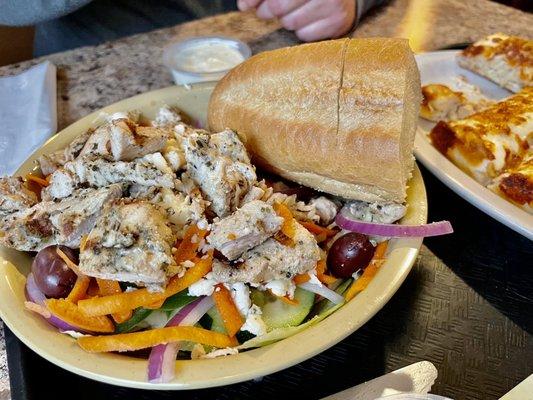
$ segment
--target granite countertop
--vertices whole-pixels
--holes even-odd
[[[103,44],[98,46],[81,48],[0,68],[0,76],[17,73],[47,58],[58,67],[58,124],[61,129],[89,113],[119,100],[144,92],[171,85],[173,80],[161,61],[162,49],[169,43],[178,39],[198,35],[225,35],[235,37],[248,42],[255,53],[266,50],[295,44],[299,42],[294,34],[284,30],[274,21],[267,22],[259,20],[249,13],[236,12],[216,16]],[[387,5],[374,11],[364,18],[354,33],[354,37],[393,36],[411,37],[413,47],[418,51],[430,51],[454,44],[472,41],[482,36],[499,31],[533,37],[532,15],[485,0],[471,2],[460,0],[393,0]]]
[[[119,100],[141,93],[173,84],[170,74],[161,63],[162,48],[176,39],[199,35],[224,35],[238,38],[249,43],[254,53],[299,43],[295,35],[282,29],[275,21],[262,21],[255,18],[253,14],[236,12],[216,16],[103,44],[98,46],[81,48],[0,68],[0,76],[16,74],[47,58],[58,67],[58,125],[61,129],[89,113]],[[529,14],[485,0],[470,2],[462,0],[392,0],[384,7],[375,10],[366,16],[352,35],[356,37],[387,36],[409,37],[414,51],[429,51],[460,43],[470,42],[489,33],[502,32],[533,38],[533,17]],[[0,340],[0,399],[9,397],[5,360],[5,347],[2,333]],[[423,253],[429,253],[428,248],[423,248]]]

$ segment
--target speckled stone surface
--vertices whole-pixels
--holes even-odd
[[[248,42],[255,52],[291,45],[298,43],[295,35],[282,29],[273,21],[267,22],[256,19],[252,14],[229,13],[115,41],[98,46],[81,48],[45,57],[58,66],[58,124],[61,129],[92,111],[122,99],[147,91],[171,85],[172,81],[170,74],[161,63],[162,48],[169,43],[178,39],[198,35],[225,35],[235,37]],[[361,23],[353,35],[358,37],[381,36],[415,36],[418,50],[432,50],[453,44],[470,41],[487,34],[499,31],[533,37],[533,19],[532,15],[504,6],[484,0],[473,1],[451,0],[393,0],[387,5],[370,13]],[[17,73],[44,59],[37,59],[0,68],[0,76]]]
[[[86,47],[0,68],[0,76],[16,74],[47,58],[58,67],[58,124],[61,129],[89,113],[114,102],[144,92],[171,85],[172,81],[170,74],[161,63],[162,49],[168,44],[178,39],[199,35],[224,35],[238,38],[249,43],[255,53],[270,49],[296,44],[297,40],[293,34],[284,30],[274,21],[260,21],[251,14],[230,13],[184,24],[174,27],[135,36],[94,47]],[[373,11],[362,20],[353,37],[390,36],[408,37],[417,51],[429,51],[459,43],[472,41],[482,36],[499,31],[533,38],[533,16],[514,9],[484,0],[471,1],[457,0],[393,0],[383,7]],[[0,339],[0,399],[8,398],[8,380],[6,375],[5,348],[2,332]],[[423,253],[430,252],[424,246]]]

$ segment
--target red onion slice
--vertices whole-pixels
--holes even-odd
[[[337,225],[343,229],[368,235],[388,237],[426,237],[443,235],[453,233],[453,229],[449,221],[443,221],[420,225],[383,224],[379,223],[366,222],[354,219],[350,217],[349,211],[343,208],[336,218]]]
[[[180,345],[180,341],[166,344],[154,346],[151,351],[148,363],[148,380],[152,383],[165,383],[171,381],[175,375],[175,370],[176,358]],[[204,297],[198,299],[182,308],[176,315],[167,322],[166,326],[191,326],[196,324],[214,305],[212,297]]]
[[[46,297],[39,289],[36,284],[34,277],[32,273],[30,273],[27,278],[25,289],[26,298],[30,301],[44,307],[46,307],[45,303]],[[75,331],[79,332],[84,333],[84,331],[77,327],[71,325],[57,317],[52,314],[49,318],[45,318],[47,322],[56,327],[61,331]]]
[[[307,281],[297,286],[301,287],[303,289],[319,295],[329,300],[335,304],[340,304],[344,302],[344,297],[324,285],[320,285]]]

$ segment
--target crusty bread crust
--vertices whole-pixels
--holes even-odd
[[[346,198],[377,202],[405,202],[406,184],[413,166],[412,148],[420,101],[420,80],[414,57],[405,39],[344,39],[303,45],[258,54],[237,67],[219,82],[211,98],[208,115],[209,127],[214,130],[230,128],[238,133],[257,164],[286,178],[311,187]]]

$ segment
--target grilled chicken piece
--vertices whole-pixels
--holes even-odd
[[[308,203],[315,208],[316,212],[320,219],[320,224],[327,225],[334,221],[337,214],[339,208],[337,204],[331,200],[323,196],[318,197],[313,199]]]
[[[55,243],[54,238],[54,231],[48,213],[40,206],[44,203],[38,203],[38,205],[6,216],[0,221],[0,244],[21,251],[38,251],[43,248]]]
[[[177,272],[177,267],[171,253],[173,241],[173,235],[162,214],[152,205],[147,202],[141,201],[128,202],[123,200],[119,200],[108,204],[88,237],[84,247],[80,254],[80,260],[79,269],[86,275],[98,278],[141,284],[153,291],[163,290],[169,278]]]
[[[363,221],[377,223],[383,223],[390,224],[402,218],[406,212],[406,206],[394,203],[385,204],[369,203],[361,201],[354,201],[347,204],[346,206],[353,218]]]
[[[60,244],[73,248],[79,247],[82,236],[88,234],[94,226],[105,204],[122,196],[123,188],[122,184],[114,184],[98,189],[83,189],[75,191],[72,196],[54,205],[49,205],[50,213],[50,219],[55,231],[55,241]]]
[[[185,155],[181,143],[177,139],[172,138],[167,141],[165,148],[162,150],[162,154],[172,170],[175,172],[185,168],[186,164]]]
[[[197,133],[204,134],[208,134],[208,132],[204,130],[195,128],[182,122],[178,121],[172,128],[172,136],[167,142],[165,147],[162,152],[163,155],[174,172],[187,168],[186,167],[187,165],[183,146],[183,142],[189,135]]]
[[[213,224],[211,232],[207,238],[208,243],[209,243],[229,260],[234,260],[240,257],[244,252],[253,248],[262,243],[279,231],[283,222],[283,218],[279,217],[274,210],[271,205],[259,200],[255,200],[246,204],[229,216],[224,218]]]
[[[212,211],[221,218],[230,214],[240,205],[242,200],[257,180],[256,174],[242,143],[234,132],[227,130],[210,136],[199,132],[190,134],[183,142],[187,164],[188,172],[203,193],[206,199],[210,201]]]
[[[42,173],[45,175],[51,174],[68,162],[74,160],[80,153],[92,133],[92,129],[75,138],[66,148],[57,151],[48,155],[43,155],[38,158],[38,162]]]
[[[18,211],[26,209],[36,204],[38,200],[36,194],[28,189],[26,187],[22,178],[18,177],[2,177],[0,180],[0,220],[3,217]]]
[[[51,177],[49,186],[43,190],[42,197],[46,200],[69,197],[73,190],[83,184],[92,187],[102,187],[114,183],[136,183],[141,185],[174,188],[174,174],[160,153],[153,153],[130,162],[118,161],[108,161],[101,158],[81,158],[68,163],[61,169],[55,172]]]
[[[38,203],[31,207],[8,216],[1,223],[0,229],[5,235],[0,238],[0,242],[5,245],[23,251],[37,251],[51,244],[61,244],[73,248],[78,248],[83,235],[88,234],[93,227],[105,204],[122,196],[122,185],[116,184],[98,189],[83,189],[75,191],[70,197],[58,202],[47,201]]]
[[[149,154],[161,151],[164,147],[169,136],[169,134],[163,130],[153,127],[145,127],[136,125],[133,121],[126,119],[115,119],[97,128],[87,141],[80,153],[80,156],[93,155],[101,156],[116,161],[130,161]]]
[[[282,244],[272,237],[268,239],[263,243],[244,253],[241,258],[242,262],[232,265],[216,260],[213,265],[212,276],[218,282],[232,283],[239,282],[250,283],[254,285],[264,284],[274,280],[291,280],[297,275],[313,270],[321,256],[321,251],[313,235],[299,224],[295,222],[296,233],[294,238],[295,246],[291,247]]]
[[[173,232],[178,238],[182,238],[186,227],[193,223],[195,223],[204,218],[205,206],[205,202],[199,197],[191,196],[166,188],[160,188],[137,185],[130,186],[130,197],[141,200],[145,200],[156,206],[159,211],[167,217],[168,223]]]

